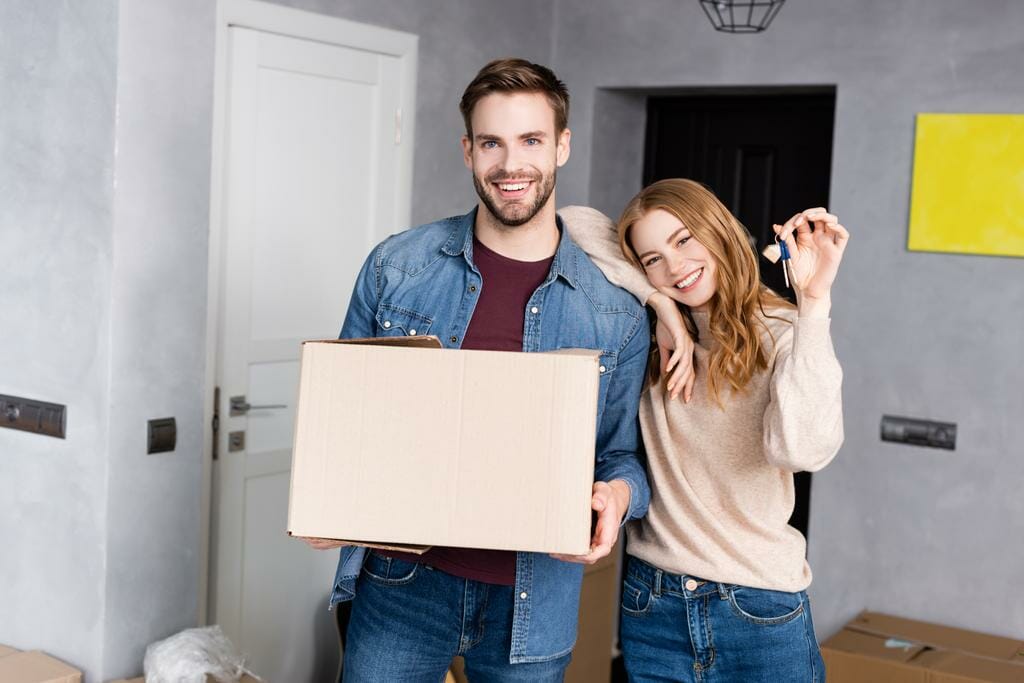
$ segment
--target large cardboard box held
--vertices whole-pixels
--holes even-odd
[[[40,651],[22,651],[0,644],[0,683],[81,683],[82,675],[80,671]]]
[[[1024,681],[1024,641],[990,635],[870,612],[863,612],[822,646],[829,683],[885,682],[890,683],[1018,683]]]
[[[436,337],[407,337],[370,340],[338,340],[307,342],[303,345],[289,500],[288,532],[293,535],[337,539],[368,544],[463,547],[582,554],[589,550],[600,352],[583,350],[529,353],[441,349]]]

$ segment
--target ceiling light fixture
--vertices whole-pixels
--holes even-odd
[[[785,0],[699,0],[702,8],[716,30],[731,33],[759,33],[766,29],[777,14]]]

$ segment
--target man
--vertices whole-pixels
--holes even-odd
[[[344,547],[330,603],[354,598],[344,657],[345,681],[439,681],[454,655],[464,656],[468,678],[474,681],[561,681],[575,640],[582,566],[609,554],[623,522],[644,515],[651,494],[638,456],[637,407],[648,354],[648,323],[644,309],[629,294],[610,285],[563,229],[554,207],[555,171],[569,159],[568,92],[548,68],[513,58],[488,63],[466,89],[460,105],[466,128],[462,149],[480,201],[471,213],[415,228],[389,238],[372,252],[359,275],[340,337],[345,338],[426,334],[437,335],[447,347],[535,352],[566,348],[602,349],[593,505],[597,518],[590,554],[574,558],[523,552],[436,548],[421,556]],[[317,548],[337,547],[332,542],[310,541]],[[415,387],[395,387],[395,391],[415,391]]]

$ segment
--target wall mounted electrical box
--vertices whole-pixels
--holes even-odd
[[[955,450],[957,427],[955,423],[948,423],[902,417],[883,415],[881,423],[881,440],[921,446]]]
[[[14,396],[0,394],[0,426],[44,435],[64,439],[65,437],[66,413],[66,406]]]
[[[148,421],[147,453],[150,454],[174,451],[176,447],[176,419],[172,417],[170,418],[152,419]]]

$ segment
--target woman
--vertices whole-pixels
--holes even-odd
[[[803,536],[787,524],[794,505],[793,472],[821,470],[842,445],[841,372],[829,335],[830,291],[849,236],[836,217],[823,209],[808,209],[774,230],[792,254],[786,265],[798,302],[795,307],[759,283],[758,261],[743,227],[710,191],[694,181],[674,179],[655,182],[630,201],[615,230],[599,212],[573,207],[561,212],[573,238],[592,256],[611,281],[632,291],[641,301],[662,300],[655,308],[669,330],[684,322],[696,342],[692,361],[696,378],[689,403],[675,398],[657,378],[665,370],[652,361],[653,376],[641,399],[640,416],[653,495],[648,516],[629,525],[619,638],[631,681],[824,681],[824,672],[805,591],[811,580]],[[667,298],[678,306],[663,306]]]

